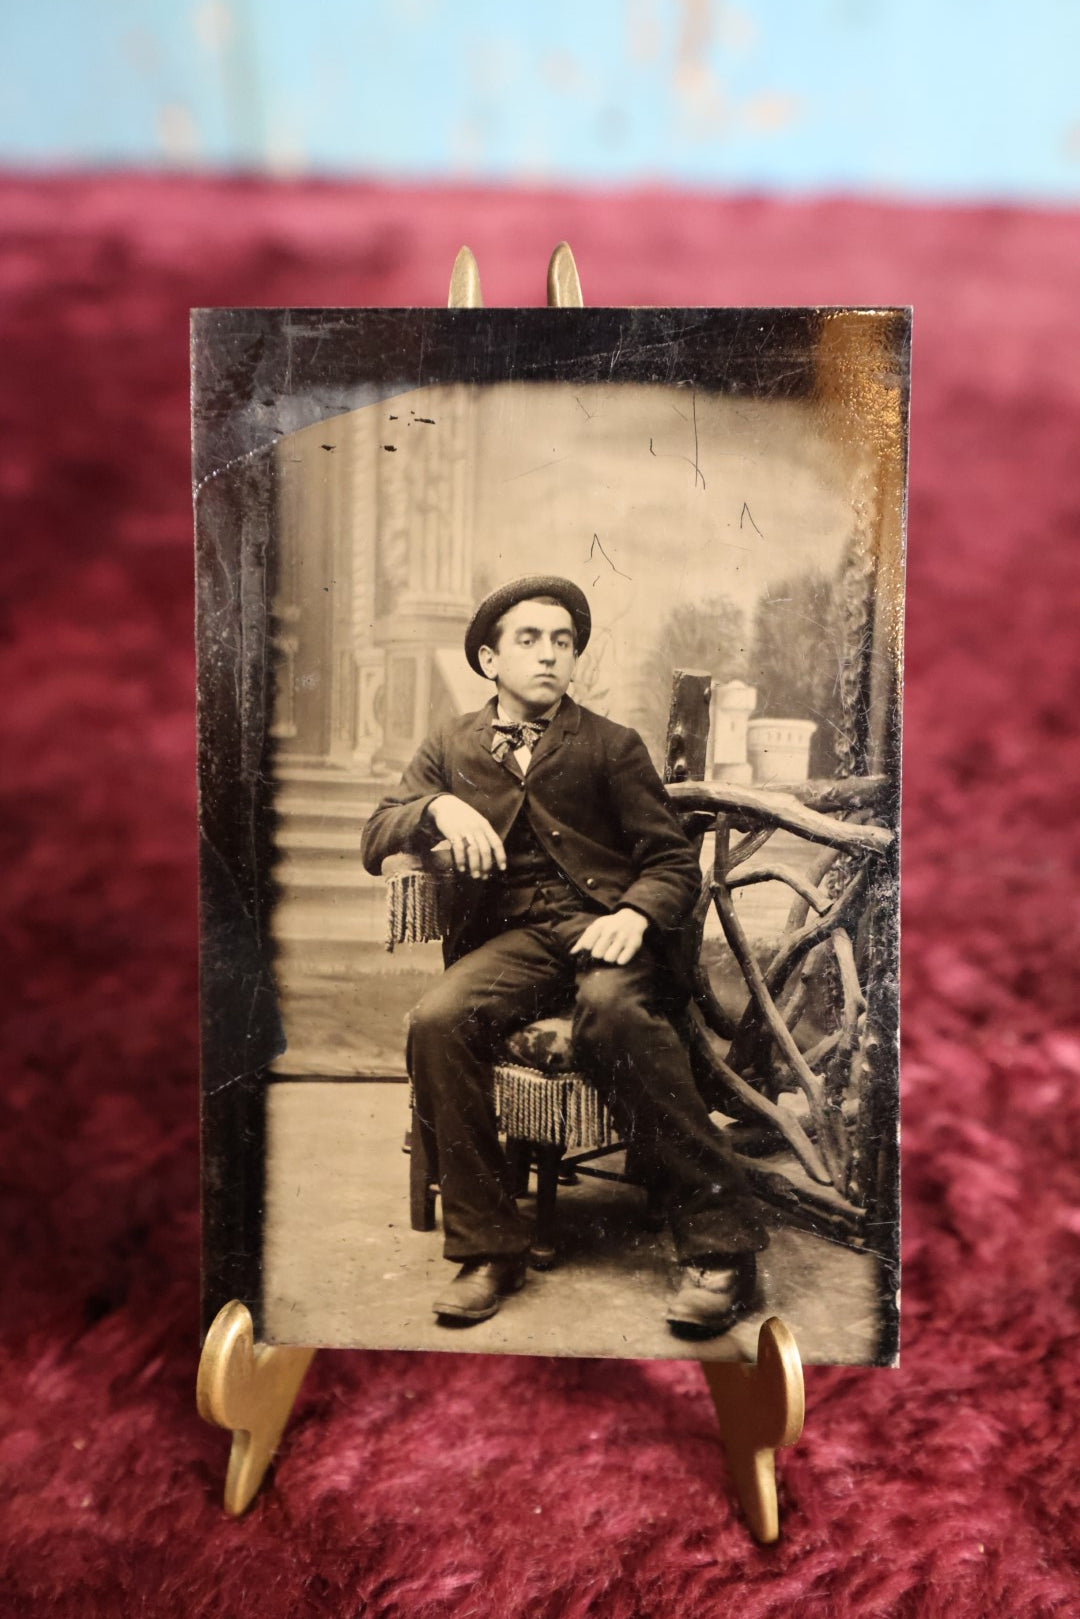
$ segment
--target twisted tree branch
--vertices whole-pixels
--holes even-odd
[[[777,864],[757,867],[741,875],[728,875],[729,887],[741,887],[767,881],[779,881],[790,887],[806,901],[807,905],[820,915],[824,913],[831,902],[828,896],[806,881],[802,874],[790,867]]]

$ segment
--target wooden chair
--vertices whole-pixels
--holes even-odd
[[[704,782],[710,677],[680,670],[674,677],[664,777],[673,806],[695,847],[712,833],[715,856],[688,922],[697,963],[690,1003],[681,1027],[699,1087],[710,1107],[735,1120],[748,1174],[759,1195],[817,1234],[861,1248],[878,1221],[890,1222],[894,1214],[895,998],[895,792],[885,777],[848,777],[778,791]],[[558,1180],[584,1174],[635,1181],[631,1150],[624,1175],[600,1167],[596,1161],[622,1149],[613,1119],[596,1090],[574,1065],[569,1012],[539,1021],[509,1036],[494,1065],[494,1100],[516,1184],[524,1194],[533,1163],[537,1174],[536,1229],[531,1262],[543,1269],[556,1259],[555,1209]],[[397,855],[383,863],[388,885],[388,947],[438,938],[453,871],[446,851],[427,856]],[[792,889],[793,903],[776,949],[763,962],[751,945],[735,903],[736,891],[769,880]],[[409,1139],[411,1224],[417,1230],[433,1230],[438,1179],[434,1139],[414,1109]],[[709,906],[714,906],[741,981],[741,1005],[722,1005],[700,957]],[[783,861],[751,861],[780,830],[814,846],[815,859],[803,870]],[[784,1170],[793,1157],[820,1195]]]

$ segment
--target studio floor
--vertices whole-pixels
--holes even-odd
[[[875,1258],[778,1225],[759,1266],[759,1295],[756,1312],[723,1338],[701,1343],[673,1337],[664,1320],[665,1303],[676,1273],[669,1237],[646,1228],[643,1197],[637,1188],[589,1178],[558,1190],[560,1261],[550,1272],[530,1271],[527,1283],[491,1320],[462,1329],[438,1324],[431,1302],[453,1271],[441,1255],[441,1232],[414,1233],[408,1217],[408,1160],[401,1149],[407,1120],[407,1088],[398,1082],[305,1080],[270,1085],[264,1251],[264,1328],[267,1339],[283,1343],[559,1355],[734,1359],[754,1355],[760,1321],[777,1314],[794,1330],[805,1362],[862,1363],[873,1361],[880,1328],[879,1267]]]

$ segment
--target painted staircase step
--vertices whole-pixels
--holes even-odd
[[[330,829],[295,826],[290,821],[278,828],[275,839],[276,847],[281,851],[303,851],[315,854],[330,853],[339,853],[342,858],[359,858],[363,832],[345,827],[335,827]]]

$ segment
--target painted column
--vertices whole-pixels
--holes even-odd
[[[472,395],[465,387],[439,387],[420,390],[383,406],[375,451],[378,481],[378,546],[375,592],[375,641],[385,656],[383,743],[375,762],[396,770],[408,762],[427,730],[438,681],[437,653],[444,648],[458,650],[472,610]]]
[[[712,760],[712,779],[734,784],[749,785],[753,779],[747,752],[747,732],[749,717],[758,702],[756,688],[740,680],[732,680],[714,687],[711,718]]]

